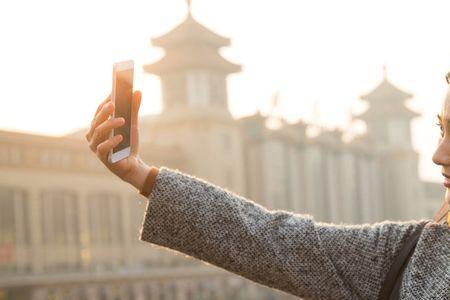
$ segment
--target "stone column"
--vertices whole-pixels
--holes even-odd
[[[62,192],[62,199],[60,200],[64,202],[64,212],[65,226],[66,242],[64,246],[68,248],[67,249],[65,259],[67,266],[72,269],[74,268],[77,262],[79,255],[79,245],[77,239],[75,235],[77,234],[76,226],[78,226],[77,217],[77,197],[69,190],[63,189]]]
[[[196,295],[195,290],[195,282],[192,280],[186,280],[185,283],[185,293],[186,297],[188,300],[192,300],[193,296]]]
[[[25,231],[24,224],[24,208],[25,210],[23,195],[20,190],[13,189],[13,199],[14,210],[13,215],[14,213],[15,231],[15,249],[14,254],[15,264],[18,270],[23,270],[25,267],[27,262],[26,259]]]
[[[85,291],[88,300],[98,300],[98,286],[94,285],[90,285],[85,287],[86,291]]]
[[[257,288],[254,283],[246,283],[245,285],[247,289],[247,293],[248,299],[258,299],[259,293],[259,292]]]
[[[146,300],[147,298],[145,294],[145,287],[143,283],[139,282],[133,284],[129,283],[132,285],[133,295],[133,300]]]
[[[173,283],[172,279],[168,279],[165,283],[164,281],[164,286],[163,291],[164,289],[164,299],[166,300],[171,299],[169,300],[175,299],[176,295],[176,291],[173,290]]]
[[[371,157],[370,162],[369,171],[371,175],[371,193],[370,191],[371,199],[370,201],[371,205],[371,213],[369,222],[374,222],[382,220],[382,196],[380,183],[379,176],[379,165],[374,157]]]
[[[113,287],[114,286],[110,284],[106,284],[105,287],[105,299],[107,300],[111,300],[116,299],[116,294],[117,288]]]
[[[92,260],[91,253],[92,249],[91,248],[91,244],[88,209],[88,203],[87,194],[85,191],[81,191],[78,195],[79,199],[78,200],[78,212],[79,210],[78,219],[80,247],[80,264],[82,269],[85,270],[89,269]]]
[[[216,280],[216,287],[217,287],[215,296],[217,300],[226,300],[226,280],[222,278],[220,278]]]
[[[361,193],[360,197],[361,205],[361,217],[360,222],[369,222],[371,218],[371,206],[373,205],[373,201],[371,204],[371,199],[370,186],[371,182],[369,181],[370,171],[368,167],[367,155],[361,155],[360,158],[359,169],[360,167],[360,187]]]
[[[110,231],[111,237],[111,243],[110,248],[113,254],[108,262],[110,264],[115,268],[118,268],[123,255],[122,252],[122,243],[121,238],[123,227],[122,218],[123,214],[121,210],[122,203],[120,194],[116,193],[112,194],[107,193],[107,197],[109,205],[109,220],[108,224],[109,226],[108,230]]]
[[[152,299],[159,300],[160,299],[159,295],[160,295],[162,287],[158,282],[153,282],[149,284],[148,283],[149,292],[147,296],[151,296],[147,298],[152,300],[154,300]]]
[[[47,299],[47,295],[48,293],[46,288],[35,288],[31,293],[31,300],[43,300]]]
[[[121,199],[119,201],[122,224],[121,228],[122,232],[123,240],[121,244],[123,248],[122,251],[123,261],[128,265],[132,265],[132,255],[133,247],[131,238],[130,234],[131,230],[130,219],[130,205],[131,197],[125,194],[126,195],[121,195]]]
[[[41,211],[42,201],[40,198],[38,187],[31,187],[29,191],[30,196],[28,209],[30,220],[30,231],[31,253],[31,265],[33,273],[41,273],[43,270],[42,239],[42,229]]]
[[[339,198],[340,194],[339,185],[337,179],[340,174],[338,174],[338,170],[336,167],[336,156],[334,150],[326,151],[325,158],[325,162],[326,170],[325,168],[326,176],[328,185],[324,188],[328,191],[325,201],[327,204],[326,208],[327,212],[328,220],[331,222],[340,222],[342,217],[341,213],[341,209],[342,205]]]
[[[175,300],[183,300],[187,299],[186,295],[187,291],[187,282],[183,280],[179,280],[175,282],[176,286],[176,292],[175,290],[176,296]]]

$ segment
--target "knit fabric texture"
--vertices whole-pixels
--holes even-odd
[[[291,213],[283,210],[269,210],[255,202],[200,178],[166,167],[161,167],[149,197],[140,234],[141,240],[172,249],[209,263],[256,282],[297,296],[304,299],[376,299],[391,263],[408,237],[417,227],[427,222],[408,266],[405,270],[400,295],[400,299],[450,299],[450,228],[426,219],[406,221],[385,221],[369,224],[338,224],[315,221],[312,215]]]

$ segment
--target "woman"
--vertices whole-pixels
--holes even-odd
[[[125,181],[131,184],[149,199],[140,236],[142,240],[179,251],[215,265],[259,283],[308,299],[376,299],[391,264],[409,236],[419,227],[425,225],[414,253],[405,271],[401,288],[401,299],[450,299],[450,229],[447,225],[427,220],[400,222],[386,221],[373,224],[351,225],[339,225],[315,221],[311,215],[294,214],[284,211],[271,211],[254,202],[199,178],[165,167],[152,167],[143,162],[138,156],[138,112],[142,94],[138,91],[133,94],[132,107],[132,156],[113,164],[109,163],[107,157],[109,150],[121,142],[121,136],[109,137],[110,129],[123,126],[123,119],[110,118],[115,108],[108,98],[99,105],[89,130],[85,135],[91,149],[109,170]],[[432,161],[441,166],[444,177],[450,179],[450,93],[448,93],[442,109],[442,138]],[[450,203],[449,183],[444,197]]]

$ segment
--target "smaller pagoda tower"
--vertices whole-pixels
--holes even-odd
[[[382,189],[380,203],[384,216],[391,219],[421,218],[420,213],[423,209],[423,188],[418,173],[419,154],[413,149],[411,135],[411,120],[420,114],[409,109],[405,104],[406,100],[411,99],[413,95],[398,88],[388,81],[386,74],[386,68],[383,68],[383,81],[370,92],[360,97],[369,103],[369,108],[363,113],[355,117],[366,122],[367,128],[366,143],[368,151],[373,153],[378,157],[377,165]]]
[[[385,146],[399,146],[403,148],[412,148],[411,137],[411,130],[410,123],[413,118],[420,116],[420,114],[411,110],[405,105],[405,101],[413,97],[413,95],[398,88],[388,81],[386,73],[386,69],[384,66],[383,73],[383,79],[380,84],[368,93],[360,96],[360,98],[369,103],[369,108],[364,112],[354,117],[364,121],[367,126],[367,138],[373,141],[373,144],[377,144]]]

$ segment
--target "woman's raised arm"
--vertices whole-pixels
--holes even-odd
[[[264,285],[284,291],[300,297],[311,299],[376,299],[383,280],[393,259],[405,240],[422,221],[400,222],[392,222],[386,221],[374,224],[352,225],[340,225],[317,222],[309,215],[276,210],[271,211],[254,202],[199,178],[165,167],[161,167],[149,197],[140,236],[141,240],[176,250],[227,270]]]

